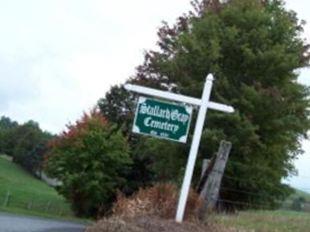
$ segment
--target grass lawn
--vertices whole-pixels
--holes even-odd
[[[20,211],[31,214],[53,215],[58,216],[73,216],[68,203],[66,203],[64,198],[57,193],[54,189],[46,184],[46,183],[35,178],[29,174],[20,167],[0,155],[0,210],[10,212],[15,212]],[[9,192],[9,200],[6,199]]]
[[[218,215],[212,217],[217,223],[222,224],[228,227],[236,229],[238,231],[265,232],[293,232],[303,232],[310,231],[310,213],[306,213],[290,211],[280,211],[248,211],[240,212],[236,214]]]

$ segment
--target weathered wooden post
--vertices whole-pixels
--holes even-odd
[[[201,176],[201,180],[203,178],[204,174],[206,171],[210,163],[210,159],[203,159],[202,165]]]
[[[221,141],[219,148],[213,168],[204,184],[202,189],[200,193],[201,198],[204,199],[205,203],[206,203],[204,209],[202,209],[203,213],[207,210],[212,209],[215,207],[218,198],[219,192],[220,187],[223,175],[226,165],[231,148],[232,145],[231,142],[223,141]]]

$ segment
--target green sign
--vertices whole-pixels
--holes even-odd
[[[186,142],[191,119],[192,107],[190,106],[174,104],[143,97],[139,97],[133,128],[133,132],[172,140],[184,143]]]

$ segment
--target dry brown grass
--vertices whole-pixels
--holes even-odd
[[[116,216],[130,218],[141,216],[155,216],[160,218],[169,219],[173,219],[176,212],[176,208],[178,200],[178,190],[176,186],[172,184],[158,184],[153,187],[145,189],[141,189],[135,194],[131,198],[126,198],[120,194],[119,195],[116,203],[113,208],[113,215]],[[194,220],[198,218],[198,212],[202,204],[198,194],[191,190],[189,195],[186,209],[185,214],[186,219]]]
[[[190,191],[185,214],[186,221],[183,224],[177,223],[173,220],[175,215],[178,198],[178,190],[176,186],[171,184],[158,184],[153,187],[146,189],[141,189],[129,199],[120,194],[113,208],[113,216],[109,218],[105,218],[99,221],[94,225],[86,230],[88,232],[167,232],[203,232],[207,231],[214,232],[232,232],[234,231],[221,226],[214,225],[209,223],[201,223],[198,219],[198,215],[202,202],[194,191]]]

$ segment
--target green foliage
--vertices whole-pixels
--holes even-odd
[[[13,161],[19,164],[27,170],[34,174],[37,170],[41,169],[41,165],[43,160],[43,154],[40,148],[46,146],[48,140],[52,138],[50,134],[42,131],[37,123],[32,121],[29,121],[24,124],[17,127],[16,129],[11,131],[10,136],[12,140],[11,144],[12,148],[10,155],[13,157]]]
[[[106,95],[106,96],[98,101],[98,105],[102,113],[109,121],[113,122],[120,127],[122,127],[122,131],[126,134],[131,130],[130,126],[131,126],[132,113],[134,110],[134,97],[127,91],[121,86],[113,86],[110,90]]]
[[[0,153],[9,153],[8,151],[10,150],[9,145],[10,142],[8,134],[9,134],[11,130],[12,130],[18,126],[18,123],[14,121],[13,121],[8,117],[2,116],[0,120]]]
[[[31,173],[37,175],[35,176],[39,176],[41,175],[43,171],[44,155],[47,153],[48,149],[47,145],[49,140],[50,140],[50,136],[48,134],[48,136],[38,143],[35,146],[31,151],[26,153],[23,158],[22,165],[23,169],[24,168]]]
[[[13,121],[9,118],[3,116],[0,121],[0,152],[8,155],[12,157],[14,162],[20,165],[25,169],[34,175],[41,170],[43,161],[43,156],[47,149],[46,145],[52,137],[50,133],[42,131],[39,126],[37,122],[31,120],[19,126],[18,123]]]
[[[133,118],[135,111],[135,97],[121,86],[113,86],[110,91],[106,94],[105,98],[101,98],[98,102],[98,106],[102,115],[112,122],[117,125],[116,129],[121,129],[123,135],[127,137],[130,148],[130,156],[132,160],[132,168],[128,172],[126,176],[127,182],[127,186],[124,192],[127,196],[138,190],[139,188],[149,186],[155,179],[155,174],[152,165],[154,162],[154,158],[149,152],[145,145],[148,139],[142,139],[135,135],[131,133]]]
[[[128,154],[129,148],[125,137],[119,131],[115,131],[115,127],[109,123],[106,119],[93,111],[90,115],[84,115],[84,117],[73,125],[68,126],[68,130],[59,135],[51,144],[47,159],[46,168],[49,175],[57,179],[63,183],[57,189],[72,205],[74,212],[79,216],[96,216],[99,214],[106,213],[115,198],[117,189],[121,190],[126,188],[126,182],[125,175],[130,167],[131,160]]]
[[[302,152],[300,142],[310,128],[309,113],[309,88],[298,83],[296,70],[308,65],[309,57],[309,47],[301,37],[303,26],[298,20],[294,12],[286,10],[282,1],[276,0],[263,1],[257,0],[231,0],[226,3],[215,1],[193,2],[195,11],[179,18],[173,28],[165,24],[158,30],[160,51],[150,51],[145,54],[145,63],[137,68],[137,74],[129,82],[168,90],[196,97],[201,96],[205,76],[210,72],[216,76],[211,100],[233,105],[237,112],[230,115],[209,111],[201,143],[199,160],[213,155],[221,139],[232,141],[233,147],[222,184],[221,198],[225,200],[253,203],[250,205],[264,205],[277,206],[277,201],[285,198],[291,191],[289,187],[281,182],[283,178],[294,172],[293,160]],[[168,169],[173,173],[178,173],[182,162],[184,167],[187,147],[177,146],[170,143],[141,140],[135,140],[134,146],[140,147],[137,153],[142,152],[152,157],[152,167],[159,179],[167,175],[160,175]],[[126,112],[125,106],[114,100],[113,107]],[[244,193],[225,191],[225,189],[236,189]],[[177,165],[173,168],[170,160],[172,156]],[[118,98],[112,91],[106,96]],[[259,197],[245,193],[256,192]],[[109,102],[105,101],[105,109],[109,108]],[[171,180],[177,181],[177,176],[171,176]],[[126,104],[130,105],[131,98],[127,98]],[[133,113],[129,110],[128,116],[132,117]],[[232,205],[239,208],[244,205]],[[106,114],[106,109],[101,113]],[[153,159],[156,155],[159,159]]]
[[[293,210],[297,211],[301,211],[303,208],[304,203],[306,202],[305,198],[301,197],[297,197],[299,198],[295,198],[292,203],[291,208]]]

